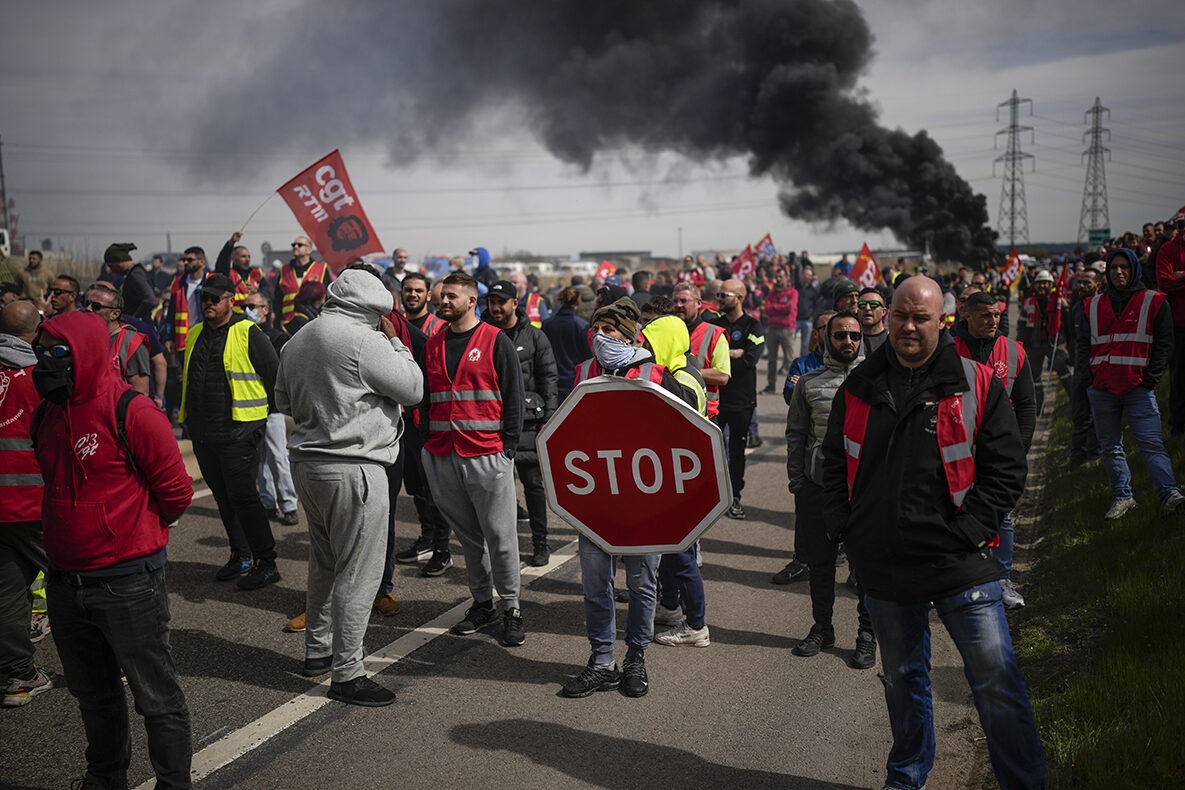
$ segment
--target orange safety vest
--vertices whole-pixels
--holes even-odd
[[[542,301],[542,296],[538,293],[532,292],[527,295],[525,311],[530,323],[537,328],[541,328],[542,324],[542,320],[539,306]]]
[[[1022,344],[999,334],[986,363],[1001,382],[1010,398],[1017,376],[1026,359],[1026,353]],[[956,348],[961,357],[971,359],[970,349],[961,337],[954,337]]]
[[[235,308],[242,309],[245,300],[253,291],[257,291],[263,279],[262,273],[259,269],[251,268],[245,280],[240,274],[232,265],[229,276],[235,288],[233,300]]]
[[[424,446],[431,453],[443,457],[455,450],[460,457],[474,457],[503,451],[503,408],[498,375],[494,365],[494,348],[500,329],[482,321],[471,337],[453,379],[448,376],[445,354],[446,332],[435,332],[427,342],[426,363],[430,394],[429,413],[429,437]]]
[[[302,277],[298,278],[291,262],[285,264],[282,268],[278,284],[278,288],[281,294],[281,323],[286,322],[291,316],[295,309],[295,300],[301,286],[306,279],[311,276],[315,280],[323,280],[328,269],[324,262],[312,261]]]
[[[727,335],[724,328],[701,320],[690,336],[690,348],[699,363],[700,369],[711,368],[712,355],[719,340]],[[705,385],[707,412],[707,416],[711,418],[717,415],[719,410],[719,385]]]
[[[136,351],[147,342],[146,337],[134,328],[125,325],[114,335],[110,337],[109,344],[110,360],[113,371],[118,378],[126,381],[127,373],[127,362]]]
[[[967,392],[946,396],[938,402],[936,433],[952,502],[959,510],[975,480],[974,441],[980,425],[993,373],[989,367],[961,357],[968,386]],[[850,501],[853,493],[872,405],[855,396],[850,390],[845,390],[845,416],[843,429],[844,447],[847,458],[847,481]]]
[[[629,368],[623,378],[648,380],[652,383],[661,386],[666,367],[656,363],[651,362]],[[602,371],[594,356],[577,367],[574,380],[574,385],[595,377],[602,375]]]
[[[1133,391],[1141,382],[1149,360],[1154,334],[1155,320],[1167,296],[1161,292],[1142,290],[1130,298],[1120,316],[1116,319],[1110,300],[1105,294],[1088,297],[1085,307],[1091,335],[1090,364],[1093,377],[1092,388],[1121,395]]]

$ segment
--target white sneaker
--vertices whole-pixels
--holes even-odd
[[[1002,601],[1006,610],[1013,610],[1021,608],[1025,606],[1025,601],[1023,597],[1016,589],[1011,579],[1001,579],[1000,584],[1002,595]]]
[[[1115,499],[1104,517],[1105,520],[1113,520],[1118,519],[1137,506],[1133,497],[1125,499]]]
[[[673,609],[668,609],[658,602],[655,608],[654,621],[655,625],[678,626],[683,622],[683,617],[681,609],[677,608]]]
[[[1173,515],[1185,502],[1185,495],[1182,495],[1179,491],[1175,491],[1166,499],[1162,505],[1162,510],[1165,515]]]
[[[670,646],[684,646],[706,647],[710,645],[709,629],[706,624],[701,629],[692,629],[685,620],[677,627],[655,636],[653,641],[659,644]]]

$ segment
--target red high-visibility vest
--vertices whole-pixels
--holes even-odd
[[[243,278],[232,265],[229,276],[235,288],[233,299],[235,307],[241,309],[252,290],[258,290],[263,279],[262,272],[258,269],[250,269],[247,277]]]
[[[690,334],[690,350],[699,362],[700,369],[711,368],[712,356],[719,340],[727,335],[724,328],[717,325],[710,324],[702,320]],[[705,385],[707,409],[707,416],[711,418],[717,415],[719,410],[719,385]]]
[[[458,365],[455,380],[448,376],[445,355],[446,332],[437,332],[428,339],[426,364],[430,393],[429,416],[429,437],[424,446],[436,456],[446,456],[452,451],[465,458],[504,451],[502,432],[503,407],[498,375],[494,365],[494,348],[500,329],[482,321],[472,336]]]
[[[441,318],[433,314],[429,313],[425,318],[422,328],[423,333],[430,337],[440,330],[447,328],[448,322]]]
[[[648,380],[652,383],[661,386],[663,375],[667,370],[665,366],[651,362],[629,368],[626,372],[624,378]],[[586,380],[602,375],[602,371],[594,356],[577,367],[574,380],[574,385]]]
[[[176,351],[183,351],[186,346],[186,337],[191,327],[188,309],[187,289],[186,282],[189,276],[183,273],[174,278],[170,288],[173,305],[173,341]],[[205,275],[203,275],[203,284]]]
[[[295,299],[304,281],[310,277],[315,281],[323,280],[327,269],[325,262],[312,261],[302,277],[298,278],[291,261],[282,267],[278,284],[278,288],[281,294],[281,324],[287,321],[295,310]]]
[[[1044,316],[1039,316],[1039,307],[1035,295],[1024,300],[1021,306],[1021,312],[1030,330],[1037,325],[1039,317],[1043,319],[1043,324],[1041,337],[1036,339],[1055,342],[1060,331],[1061,311],[1059,304],[1059,296],[1055,293],[1051,293],[1048,298],[1047,306]]]
[[[32,382],[33,365],[22,369],[0,368],[0,522],[40,521],[43,492],[43,483],[40,467],[35,456],[30,434],[32,417],[41,399]]]
[[[1090,362],[1094,389],[1125,395],[1141,383],[1148,362],[1154,337],[1155,319],[1167,297],[1164,293],[1142,290],[1132,296],[1118,319],[1114,314],[1110,299],[1105,294],[1088,297],[1085,305],[1091,336]]]
[[[133,327],[123,325],[118,332],[110,337],[109,344],[110,358],[112,369],[117,377],[126,381],[127,375],[127,364],[132,355],[143,345],[147,342],[147,338]]]
[[[1018,374],[1026,359],[1026,353],[1022,344],[999,334],[986,363],[1003,385],[1010,398]],[[954,337],[956,348],[961,356],[967,359],[971,359],[970,349],[962,338]]]
[[[953,394],[939,400],[936,433],[952,502],[959,510],[975,478],[974,443],[982,419],[985,403],[993,374],[992,369],[968,359],[961,358],[968,386],[967,392]],[[856,396],[849,390],[845,390],[844,448],[847,458],[847,479],[850,502],[859,466],[870,413],[871,405]]]
[[[538,293],[533,292],[528,294],[526,300],[525,311],[530,323],[537,328],[541,328],[542,320],[539,306],[542,301],[542,296]]]

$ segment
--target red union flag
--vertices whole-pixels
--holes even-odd
[[[384,249],[356,196],[339,151],[335,149],[279,188],[279,192],[314,245],[335,272],[358,257],[372,253],[382,253]]]
[[[1017,251],[1012,248],[1003,267],[1001,269],[1001,283],[1010,290],[1014,288],[1019,280],[1021,271],[1021,263]]]
[[[865,288],[875,287],[881,278],[880,272],[876,262],[866,242],[862,248],[856,261],[852,266],[849,277],[853,281]]]
[[[600,277],[603,281],[616,272],[616,266],[608,260],[603,260],[597,270],[595,276]]]
[[[767,256],[772,257],[777,255],[776,247],[772,241],[770,233],[767,233],[757,244],[753,249],[754,254],[759,258]]]
[[[731,270],[736,278],[741,279],[755,271],[755,263],[751,246],[747,245],[740,255],[731,263]]]
[[[1064,261],[1063,267],[1055,288],[1057,295],[1061,298],[1068,298],[1069,273],[1071,266],[1068,256]]]

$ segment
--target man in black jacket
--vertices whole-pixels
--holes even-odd
[[[1014,657],[991,548],[1002,519],[1021,495],[1027,470],[1022,439],[1003,387],[988,368],[960,358],[952,341],[941,332],[943,296],[935,281],[920,276],[906,280],[894,293],[889,322],[889,341],[850,374],[835,397],[824,445],[824,486],[829,535],[846,543],[847,554],[865,591],[865,600],[882,653],[883,680],[894,740],[887,762],[887,788],[922,788],[934,761],[934,739],[929,670],[929,609],[933,606],[961,652],[997,779],[1006,788],[1042,788],[1045,760],[1024,681]]]
[[[200,470],[214,497],[230,543],[231,557],[215,576],[223,582],[237,578],[239,589],[252,590],[277,582],[275,542],[256,485],[260,449],[280,360],[272,343],[257,326],[233,311],[234,286],[226,275],[214,274],[206,278],[201,295],[203,322],[190,332],[184,361],[181,421],[186,424]]]
[[[121,290],[126,314],[146,321],[151,319],[151,314],[156,305],[156,294],[149,274],[141,264],[133,263],[130,252],[136,249],[136,245],[129,243],[114,243],[107,248],[104,255],[104,262],[110,270],[124,276]]]
[[[760,322],[744,311],[743,304],[748,289],[740,279],[729,279],[721,285],[716,298],[721,313],[708,322],[725,328],[729,342],[731,367],[730,380],[720,388],[719,412],[714,420],[721,429],[728,429],[729,472],[733,491],[733,501],[726,514],[730,518],[745,519],[745,512],[741,504],[741,493],[744,487],[745,457],[749,428],[756,405],[756,366],[764,340],[764,332]]]
[[[495,282],[487,294],[487,310],[483,318],[501,329],[514,344],[522,372],[524,403],[523,427],[514,458],[516,472],[523,485],[533,544],[532,566],[545,566],[551,557],[547,541],[547,501],[535,442],[538,432],[557,408],[557,374],[555,358],[547,336],[529,323],[524,311],[519,308],[516,287],[507,280]]]

